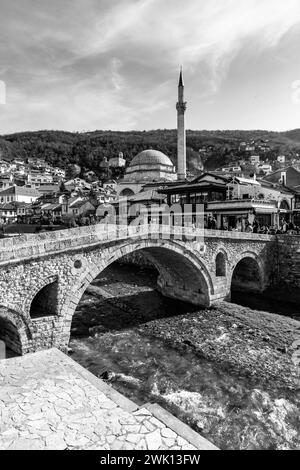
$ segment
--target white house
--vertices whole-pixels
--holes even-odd
[[[109,166],[112,167],[117,168],[121,168],[126,166],[126,161],[123,157],[123,153],[121,151],[118,156],[119,157],[113,157],[109,159]]]
[[[0,192],[0,203],[21,202],[27,203],[29,204],[35,202],[41,195],[37,190],[30,188],[15,186],[13,186],[1,191]]]
[[[251,164],[253,165],[261,163],[260,162],[260,156],[258,155],[251,155],[249,159]]]
[[[261,165],[256,165],[256,170],[258,173],[262,173],[261,172],[267,175],[271,173],[272,171],[272,166],[269,164],[259,164]]]

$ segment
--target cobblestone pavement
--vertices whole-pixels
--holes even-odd
[[[195,450],[196,447],[155,417],[146,407],[138,407],[95,377],[69,358],[56,350],[49,350],[16,358],[0,361],[0,449],[18,450],[69,449],[113,450],[157,450],[161,449],[180,450]],[[208,448],[210,448],[210,442],[206,441]],[[198,437],[203,440],[205,449],[205,439]]]

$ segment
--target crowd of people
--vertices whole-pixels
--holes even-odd
[[[209,215],[205,221],[205,228],[212,230],[236,231],[241,232],[275,235],[278,234],[283,234],[300,235],[300,227],[293,223],[294,222],[289,222],[284,219],[280,221],[280,225],[267,225],[261,224],[254,216],[252,221],[244,218],[238,218],[234,226],[228,224],[223,221],[222,226],[218,228],[218,224],[216,219],[213,215]]]
[[[300,233],[300,227],[295,225],[293,222],[290,222],[282,221],[278,227],[278,225],[270,226],[264,225],[260,226],[259,223],[254,221],[253,225],[252,227],[250,223],[246,228],[246,232],[250,232],[262,234],[267,234],[271,235],[280,234],[286,234],[299,235]]]

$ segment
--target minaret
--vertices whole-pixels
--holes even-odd
[[[185,123],[185,119],[186,103],[184,100],[184,85],[182,71],[181,67],[180,73],[178,89],[178,101],[176,106],[177,112],[177,130],[178,134],[177,141],[177,171],[178,179],[182,180],[186,179],[186,142]]]

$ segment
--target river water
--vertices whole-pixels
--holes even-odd
[[[161,317],[184,316],[196,311],[196,307],[162,297],[155,289],[156,273],[145,269],[115,264],[103,272],[92,285],[81,300],[73,319],[70,346],[72,353],[71,357],[97,376],[105,379],[116,389],[137,403],[157,402],[191,426],[222,449],[290,449],[300,445],[299,437],[300,423],[297,406],[297,401],[291,392],[280,390],[273,386],[268,387],[258,382],[251,382],[243,376],[229,373],[216,364],[198,356],[191,351],[180,351],[163,339],[154,337],[145,331],[144,324],[150,321],[158,321]],[[297,307],[291,313],[297,317]]]

